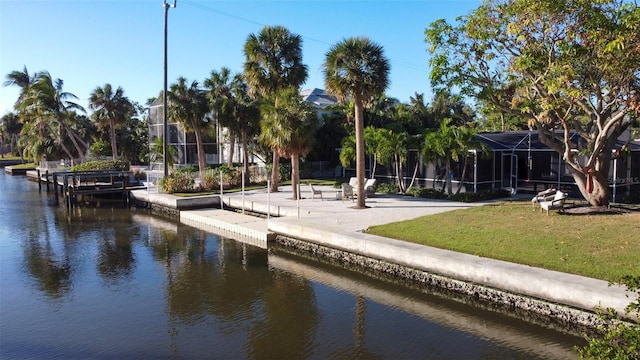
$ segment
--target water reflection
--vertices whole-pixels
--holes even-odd
[[[43,241],[31,233],[24,245],[24,267],[31,277],[37,284],[38,289],[45,295],[52,298],[59,298],[68,293],[71,287],[70,274],[71,276],[71,267],[69,259],[66,254],[57,254],[46,236]]]
[[[164,243],[156,242],[153,246],[155,255],[165,252],[162,261],[166,264],[167,278],[167,302],[171,321],[174,327],[209,322],[208,317],[214,318],[213,324],[220,333],[229,336],[241,331],[247,331],[246,357],[256,359],[291,358],[303,358],[310,354],[310,347],[318,320],[313,291],[308,281],[293,277],[285,273],[269,271],[266,252],[253,249],[248,245],[230,240],[208,241],[208,234],[200,230],[181,226],[173,239],[169,237]],[[177,334],[178,330],[174,329],[170,333]]]
[[[275,251],[269,255],[269,265],[287,272],[296,274],[310,281],[322,283],[330,287],[353,295],[356,300],[354,327],[354,344],[352,348],[335,353],[336,357],[361,358],[369,358],[374,355],[364,345],[366,340],[367,314],[365,299],[420,317],[440,326],[466,332],[476,337],[488,340],[518,351],[531,352],[529,357],[562,359],[577,357],[573,350],[557,343],[560,338],[570,341],[577,341],[573,335],[549,332],[545,328],[501,315],[487,312],[478,312],[463,304],[456,304],[440,297],[406,289],[393,288],[380,281],[345,278],[342,270],[321,263],[317,263],[284,253]],[[483,350],[483,358],[496,358],[504,355],[503,349],[489,347]],[[436,354],[440,354],[439,349],[430,349]]]
[[[137,210],[87,206],[67,210],[54,204],[51,197],[23,179],[0,176],[0,246],[0,358],[239,358],[262,359],[343,358],[442,358],[459,359],[482,358],[576,358],[570,347],[580,339],[424,293],[418,293],[337,268],[283,254],[273,249],[269,252]],[[10,197],[7,193],[21,193],[21,198]]]

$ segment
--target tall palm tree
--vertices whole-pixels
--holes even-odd
[[[349,99],[354,102],[355,112],[356,158],[356,174],[358,181],[357,196],[358,194],[357,208],[366,208],[364,187],[365,167],[364,122],[364,104],[383,93],[389,84],[388,76],[390,68],[389,62],[384,55],[382,47],[365,37],[356,37],[343,40],[330,48],[326,55],[326,59],[323,65],[325,80],[325,87],[328,92],[336,96],[341,103]]]
[[[234,118],[237,132],[239,132],[242,145],[242,150],[243,170],[245,178],[245,182],[249,182],[249,154],[248,147],[249,137],[253,138],[259,133],[260,129],[259,124],[260,120],[259,99],[250,95],[248,89],[248,85],[243,76],[239,76],[233,81],[231,90],[235,100]]]
[[[224,67],[218,72],[212,71],[210,78],[205,80],[204,84],[209,90],[209,97],[210,105],[217,115],[220,124],[228,129],[231,142],[228,166],[232,166],[234,142],[236,135],[239,135],[242,143],[242,153],[243,171],[245,178],[245,182],[249,182],[248,164],[248,138],[255,135],[259,129],[259,119],[260,115],[257,100],[249,94],[248,86],[242,74],[235,74],[234,76],[228,68]]]
[[[130,100],[124,95],[124,91],[120,86],[114,91],[110,83],[106,83],[103,88],[97,87],[91,94],[89,99],[90,105],[90,109],[94,110],[93,116],[95,121],[102,127],[109,127],[110,141],[112,152],[112,156],[114,160],[118,157],[117,140],[116,134],[117,128],[127,121],[134,111],[134,107]]]
[[[291,87],[278,92],[276,99],[279,104],[276,108],[275,104],[267,103],[262,107],[263,119],[261,123],[260,139],[264,144],[269,144],[274,152],[292,160],[292,171],[291,175],[293,199],[299,199],[298,186],[300,182],[299,171],[299,157],[305,155],[312,149],[317,123],[316,110],[300,96],[296,88]]]
[[[60,78],[54,80],[48,72],[40,72],[35,82],[31,83],[19,104],[17,108],[24,122],[32,122],[38,130],[38,137],[41,142],[45,142],[44,137],[49,135],[70,159],[76,158],[66,145],[67,140],[71,140],[78,157],[84,158],[89,146],[73,129],[69,122],[75,118],[69,114],[74,110],[85,112],[84,108],[71,100],[78,99],[74,94],[63,91],[63,82]]]
[[[249,86],[250,95],[259,95],[264,98],[273,97],[279,90],[291,87],[297,88],[306,81],[308,74],[307,66],[302,63],[302,39],[299,35],[291,33],[284,26],[265,26],[258,35],[250,34],[244,46],[244,51],[246,59],[244,65],[244,75]],[[279,154],[274,151],[271,181],[271,191],[277,191],[279,179]],[[278,107],[278,103],[274,100],[274,106]]]
[[[405,193],[406,191],[406,187],[402,176],[403,172],[403,164],[406,163],[408,153],[407,144],[409,136],[406,132],[399,132],[388,129],[380,129],[378,133],[378,139],[379,143],[376,150],[378,159],[380,159],[382,165],[392,164],[396,175],[396,179],[400,192]]]
[[[177,82],[171,85],[168,94],[169,115],[180,123],[188,130],[194,132],[196,140],[200,179],[204,178],[204,173],[206,166],[206,162],[203,139],[203,133],[211,124],[210,119],[206,116],[209,112],[209,104],[206,93],[200,89],[197,80],[187,84],[187,80],[183,77],[179,77]]]
[[[233,111],[235,107],[235,99],[231,91],[232,83],[236,78],[228,67],[222,67],[220,71],[212,71],[209,78],[204,81],[203,85],[208,91],[209,102],[211,108],[215,113],[216,118],[220,126],[227,128],[229,144],[229,155],[227,165],[230,169],[233,165],[233,159],[236,136],[236,129]],[[220,142],[223,140],[219,139],[216,141]]]
[[[41,74],[40,72],[30,75],[26,66],[25,65],[22,71],[15,70],[6,75],[6,81],[2,84],[5,86],[18,86],[21,90],[20,94],[16,102],[16,107],[24,98],[28,92],[31,85],[37,81]]]

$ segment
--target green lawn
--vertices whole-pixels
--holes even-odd
[[[527,201],[513,201],[436,214],[401,222],[371,227],[368,233],[470,254],[612,281],[626,275],[640,276],[640,211],[619,215],[561,215],[553,211],[550,216],[531,209],[531,203]]]
[[[34,170],[36,169],[38,165],[33,163],[23,163],[25,164],[13,165],[12,168],[15,169],[21,169]]]

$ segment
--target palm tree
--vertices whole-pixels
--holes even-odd
[[[114,92],[111,84],[107,83],[102,87],[97,87],[91,94],[89,99],[90,105],[90,109],[94,110],[93,116],[95,121],[102,127],[108,127],[110,135],[110,142],[112,150],[112,156],[114,160],[118,157],[117,140],[116,133],[117,127],[126,122],[127,118],[130,117],[134,110],[134,106],[124,94],[124,90],[119,86]]]
[[[396,178],[400,192],[405,193],[406,191],[406,187],[402,176],[403,172],[403,164],[406,163],[408,153],[407,148],[408,134],[405,132],[399,132],[388,129],[380,129],[378,133],[379,144],[376,150],[377,158],[380,159],[383,165],[392,164],[396,174]]]
[[[41,144],[46,142],[45,137],[50,136],[57,145],[63,150],[67,157],[71,159],[75,157],[66,145],[66,140],[71,140],[79,157],[84,158],[89,146],[73,129],[69,122],[75,118],[69,114],[74,110],[85,112],[84,108],[69,99],[79,99],[74,94],[63,91],[63,82],[60,78],[54,80],[48,72],[40,72],[35,82],[31,83],[19,104],[17,108],[23,119],[23,123],[32,122],[38,130],[38,139]]]
[[[448,194],[452,194],[451,169],[451,160],[458,162],[461,158],[465,160],[462,178],[463,180],[466,173],[467,160],[471,149],[481,149],[484,153],[485,149],[479,142],[472,140],[477,131],[475,129],[464,126],[455,126],[451,125],[452,120],[446,117],[440,124],[439,129],[427,132],[422,150],[422,154],[425,159],[433,159],[437,158],[444,159],[446,170],[446,186]],[[461,188],[460,184],[456,192],[459,192]]]
[[[343,40],[330,48],[326,55],[326,59],[323,65],[326,91],[335,95],[341,103],[349,99],[354,101],[355,113],[356,157],[356,174],[358,181],[357,196],[358,194],[357,208],[365,208],[365,194],[364,189],[365,167],[364,124],[364,105],[375,97],[383,93],[388,86],[388,76],[390,68],[388,61],[384,56],[382,47],[374,43],[365,37],[356,37]]]
[[[2,84],[5,86],[17,86],[21,88],[20,94],[16,102],[16,107],[22,101],[28,92],[31,85],[40,77],[41,73],[37,72],[31,76],[29,73],[25,65],[22,71],[13,71],[6,75],[6,81]]]
[[[430,109],[431,115],[437,127],[443,119],[447,118],[451,119],[450,124],[456,126],[464,126],[474,120],[475,116],[473,109],[466,104],[459,95],[453,95],[447,90],[442,90],[435,93]]]
[[[212,71],[210,77],[204,81],[204,87],[209,90],[208,92],[210,107],[214,112],[220,126],[227,128],[229,141],[230,145],[229,150],[229,156],[227,166],[232,169],[233,163],[233,158],[236,136],[236,123],[234,117],[233,111],[236,107],[235,102],[236,100],[231,92],[232,84],[236,77],[232,75],[231,70],[226,67],[222,67],[220,71]],[[220,138],[218,142],[222,141]]]
[[[168,93],[169,111],[169,115],[180,123],[188,130],[194,132],[196,140],[200,178],[203,179],[206,163],[203,139],[203,133],[211,124],[208,117],[206,116],[209,112],[209,105],[206,93],[200,89],[197,81],[194,81],[187,85],[187,80],[183,77],[179,77],[177,83],[172,84]]]
[[[250,95],[259,95],[264,98],[274,97],[279,90],[291,87],[297,88],[306,81],[308,74],[307,66],[302,63],[302,39],[299,35],[291,33],[284,26],[265,26],[258,35],[250,34],[245,44],[244,49],[246,60],[244,64],[244,75],[249,87]],[[279,179],[279,154],[274,151],[271,181],[271,191],[277,191]],[[278,103],[274,100],[274,106],[278,108]]]
[[[22,128],[18,115],[12,112],[9,112],[2,116],[0,120],[1,125],[0,127],[5,136],[9,137],[10,149],[10,153],[15,156],[15,146],[17,142],[17,138]],[[4,148],[2,145],[0,148]],[[1,155],[4,155],[3,151]]]
[[[380,162],[378,157],[382,156],[386,159],[392,155],[385,153],[383,154],[380,146],[383,142],[388,130],[374,127],[375,126],[367,126],[364,130],[365,152],[370,158],[371,169],[370,170],[370,177],[375,178],[377,164]],[[350,135],[343,138],[341,146],[340,158],[341,164],[345,167],[349,166],[356,158],[356,144],[355,135]]]
[[[235,99],[235,105],[234,114],[236,130],[240,135],[242,146],[242,150],[243,170],[245,178],[245,182],[249,182],[249,159],[248,142],[250,137],[253,138],[258,134],[260,129],[259,125],[260,119],[259,100],[249,94],[248,85],[241,75],[233,81],[231,90],[232,94]]]
[[[411,115],[415,122],[417,122],[421,128],[431,128],[435,127],[434,121],[430,115],[429,108],[425,105],[424,98],[424,94],[415,93],[414,96],[410,97],[409,103],[411,108]]]
[[[471,157],[471,150],[480,150],[481,154],[485,155],[488,151],[486,144],[476,140],[474,138],[477,133],[477,128],[465,126],[461,126],[457,128],[456,134],[457,142],[456,140],[457,147],[454,152],[454,160],[459,161],[461,157],[463,161],[461,179],[456,190],[456,194],[458,194],[462,187],[466,174],[468,162]]]
[[[268,103],[262,106],[263,119],[261,123],[260,140],[264,143],[269,144],[274,152],[286,158],[291,158],[292,166],[292,171],[291,175],[293,199],[299,199],[298,186],[300,181],[299,172],[299,157],[305,155],[312,149],[317,123],[316,112],[312,105],[304,101],[296,89],[292,87],[280,91],[275,98],[279,105],[277,108],[274,104]]]
[[[215,112],[218,120],[220,124],[228,129],[231,144],[228,163],[228,167],[232,168],[233,152],[235,139],[238,134],[242,144],[242,153],[243,171],[245,178],[245,182],[249,182],[248,142],[248,138],[256,135],[259,129],[258,123],[260,118],[259,107],[256,99],[249,95],[248,86],[242,74],[235,74],[234,76],[228,68],[224,67],[218,72],[212,71],[210,78],[205,80],[204,84],[209,90],[209,99],[211,107]]]
[[[155,163],[164,162],[164,143],[162,137],[156,137],[151,144],[149,155],[149,159],[150,163]],[[178,155],[175,147],[171,146],[167,148],[167,163],[169,167],[173,167],[176,162]]]

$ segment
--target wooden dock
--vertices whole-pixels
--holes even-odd
[[[77,205],[77,196],[93,196],[121,194],[125,205],[129,205],[129,192],[133,190],[145,188],[144,186],[130,182],[131,175],[131,171],[85,171],[81,172],[63,171],[56,171],[49,173],[48,170],[43,173],[41,169],[37,169],[37,177],[40,190],[44,184],[48,193],[52,187],[57,199],[60,194],[68,208]]]

